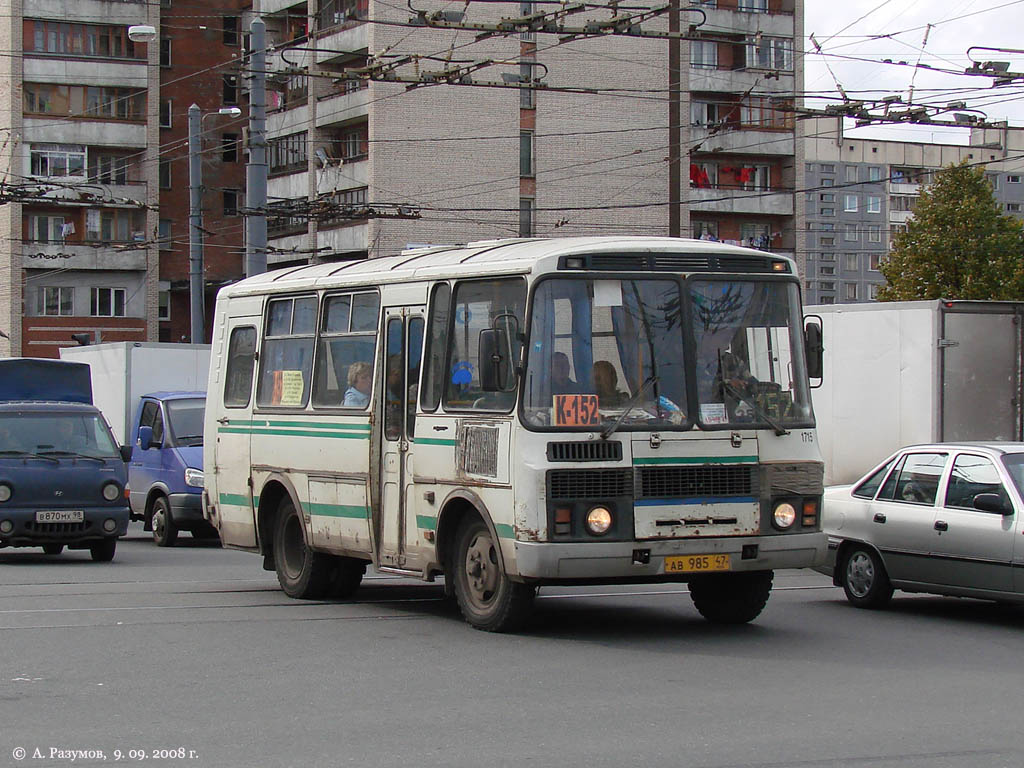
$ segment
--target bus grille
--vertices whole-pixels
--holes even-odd
[[[549,442],[547,448],[548,461],[576,462],[593,461],[620,461],[622,457],[622,445],[620,441],[599,441]]]
[[[86,533],[92,525],[91,521],[76,523],[39,523],[30,521],[26,523],[25,527],[31,533],[43,535],[58,536],[71,536]]]
[[[569,500],[576,499],[600,499],[633,496],[633,471],[627,468],[619,469],[574,470],[552,470],[548,472],[549,498]]]
[[[757,467],[752,465],[732,466],[655,467],[637,468],[639,498],[657,498],[661,499],[676,498],[739,496],[747,497],[757,495]]]

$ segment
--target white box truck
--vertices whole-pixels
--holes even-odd
[[[900,446],[939,441],[1022,440],[1021,394],[1024,304],[1011,302],[955,301],[938,300],[844,305],[813,305],[805,307],[805,314],[822,319],[824,362],[822,382],[811,392],[825,466],[825,484],[850,484]]]
[[[210,355],[210,345],[119,342],[61,349],[61,359],[90,364],[95,403],[105,415],[118,441],[133,449],[127,472],[132,520],[142,520],[159,546],[173,545],[180,530],[187,530],[197,537],[213,537],[216,532],[203,518],[201,499],[203,484],[203,420]]]

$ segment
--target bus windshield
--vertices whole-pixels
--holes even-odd
[[[687,283],[690,296],[690,316],[696,360],[698,410],[696,414],[698,423],[707,428],[750,426],[763,427],[810,426],[811,414],[802,341],[802,321],[796,283],[722,279],[694,279]]]
[[[616,422],[627,429],[633,424],[651,428],[686,424],[687,376],[684,353],[680,283],[671,279],[596,279],[557,278],[544,281],[535,290],[529,339],[528,365],[523,385],[523,416],[528,426],[595,429]]]
[[[730,279],[586,279],[566,277],[545,280],[535,289],[529,332],[527,369],[523,382],[523,420],[530,427],[568,429],[685,429],[696,425],[704,429],[776,428],[811,425],[811,416],[803,354],[798,290],[795,282]]]

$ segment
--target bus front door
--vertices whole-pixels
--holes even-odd
[[[411,513],[410,497],[413,491],[413,475],[415,420],[424,331],[424,307],[407,308],[386,308],[382,391],[383,415],[381,471],[381,515],[378,541],[380,566],[402,568],[414,565],[407,562],[406,541],[406,516]]]

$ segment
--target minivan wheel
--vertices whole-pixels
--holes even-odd
[[[173,546],[177,540],[178,529],[173,521],[168,501],[165,497],[159,496],[152,502],[152,525],[153,539],[157,546],[164,547]]]

